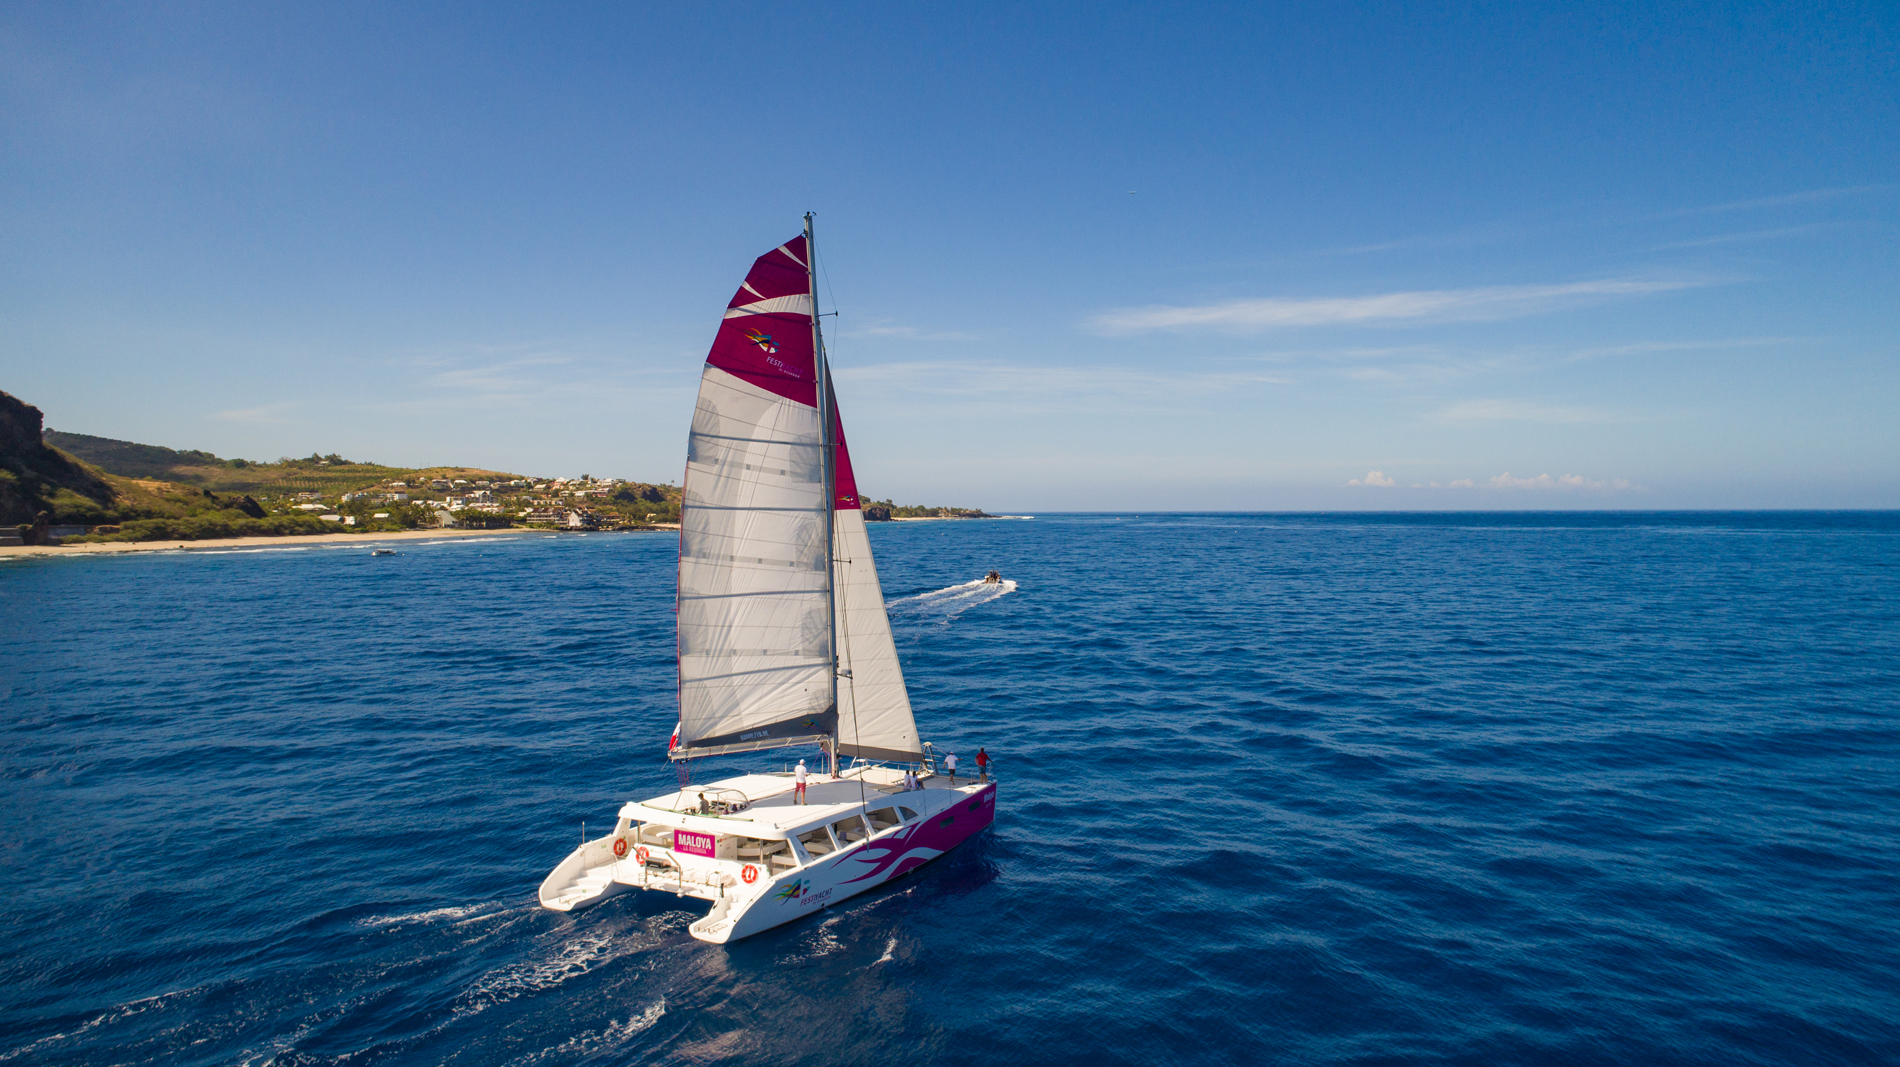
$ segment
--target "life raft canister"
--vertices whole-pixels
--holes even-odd
[[[641,845],[636,852],[636,858],[639,862],[644,864],[649,858],[649,851],[647,847]]]
[[[628,851],[628,845],[625,839],[616,839],[612,847],[613,854],[618,858],[624,858]]]
[[[757,880],[759,872],[756,866],[748,864],[742,869],[742,877],[745,882],[749,884],[753,883]]]

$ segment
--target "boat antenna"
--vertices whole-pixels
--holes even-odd
[[[804,216],[807,257],[808,290],[810,294],[815,373],[821,441],[821,468],[826,566],[825,590],[827,599],[828,643],[828,696],[834,724],[829,754],[830,774],[835,778],[839,768],[840,731],[837,726],[839,660],[838,653],[835,583],[835,457],[832,404],[819,313],[814,224],[815,213],[808,211]]]

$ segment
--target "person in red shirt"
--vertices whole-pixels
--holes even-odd
[[[979,769],[979,781],[987,782],[987,775],[990,759],[987,755],[986,750],[979,748],[979,752],[975,758],[976,763]]]

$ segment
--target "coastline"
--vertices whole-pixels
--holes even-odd
[[[419,530],[369,534],[347,533],[213,539],[181,542],[175,541],[118,542],[47,546],[0,546],[0,557],[23,556],[66,557],[158,551],[228,550],[234,548],[258,548],[294,545],[354,545],[373,546],[404,541],[478,537],[504,535],[562,533],[567,531],[522,528],[478,530]],[[658,529],[677,529],[677,524],[653,524]]]

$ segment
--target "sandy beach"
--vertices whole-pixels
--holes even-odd
[[[234,548],[264,548],[293,545],[359,545],[367,547],[414,540],[434,540],[564,532],[516,528],[487,530],[421,530],[383,533],[303,535],[179,541],[92,543],[51,546],[0,546],[0,556],[38,556],[65,557],[159,551],[226,550]],[[677,524],[655,524],[660,529],[677,529]]]

